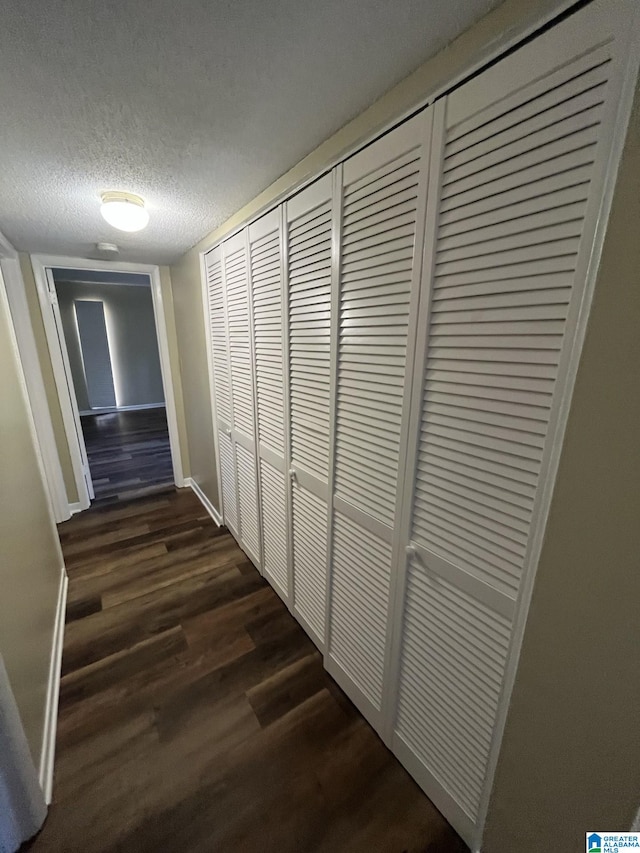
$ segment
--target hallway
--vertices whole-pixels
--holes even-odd
[[[155,491],[160,487],[173,484],[173,472],[165,407],[132,411],[123,411],[81,416],[81,422],[96,499],[120,500],[134,498]]]
[[[53,805],[42,833],[28,848],[36,853],[67,851],[213,851],[246,853],[463,853],[465,846],[326,673],[317,650],[224,528],[218,529],[191,492],[171,490],[133,502],[97,506],[60,526],[69,582]]]

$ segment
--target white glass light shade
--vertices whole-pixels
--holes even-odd
[[[144,200],[140,197],[132,194],[120,192],[104,192],[102,196],[101,212],[104,219],[112,226],[122,231],[133,232],[141,230],[146,227],[149,221],[149,215],[144,206]]]

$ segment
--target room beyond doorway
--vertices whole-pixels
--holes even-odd
[[[170,335],[164,308],[166,283],[158,266],[141,264],[35,255],[31,259],[69,454],[75,491],[59,481],[61,474],[54,471],[51,491],[57,495],[62,488],[63,500],[54,505],[56,521],[64,521],[72,514],[87,509],[95,496],[82,422],[84,417],[136,410],[164,409],[170,451],[171,473],[167,481],[181,487],[184,483],[178,424],[169,339]],[[125,291],[125,284],[136,285],[128,289],[144,295],[150,306],[145,321],[130,322],[131,316],[139,316],[134,305],[124,309],[124,322],[117,322],[112,296],[117,291]],[[90,297],[84,288],[88,282],[102,286],[103,291]],[[151,348],[155,355],[155,363],[144,355],[145,340],[147,353]],[[135,481],[139,476],[132,471],[127,479]],[[141,461],[136,453],[128,462]],[[104,470],[99,471],[98,479],[105,479]],[[120,470],[120,485],[126,481]]]
[[[131,273],[53,268],[52,272],[56,293],[60,327],[66,348],[68,369],[79,415],[79,423],[95,499],[119,500],[173,484],[173,474],[160,360],[149,275]]]

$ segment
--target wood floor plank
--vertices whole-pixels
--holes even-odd
[[[169,589],[163,588],[147,594],[69,624],[63,655],[62,670],[64,674],[176,625],[185,617],[203,612],[256,589],[264,583],[259,577],[245,576],[239,572],[234,562],[229,562],[209,570],[206,574],[191,577]]]
[[[27,848],[38,853],[78,851],[85,853],[156,853],[160,848],[199,853],[464,853],[466,847],[323,668],[321,655],[269,585],[260,576],[226,530],[215,526],[191,491],[166,490],[160,495],[98,505],[62,525],[62,540],[70,577],[58,726],[54,800],[44,829]],[[130,434],[128,447],[138,444]]]
[[[72,563],[74,558],[81,554],[93,556],[97,553],[128,546],[132,538],[137,541],[140,536],[150,533],[147,525],[137,525],[129,527],[119,527],[105,532],[92,538],[90,545],[85,541],[81,539],[65,544],[65,558]],[[126,546],[120,546],[122,542],[126,542]]]
[[[66,613],[66,622],[69,623],[100,611],[102,608],[102,600],[101,596],[89,591],[87,595],[83,596],[76,595],[73,600],[67,600]]]
[[[113,524],[123,519],[127,520],[142,515],[151,518],[160,514],[163,510],[176,511],[177,507],[164,495],[155,500],[131,501],[123,504],[97,503],[91,506],[91,512],[85,512],[75,516],[68,522],[64,522],[58,526],[60,538],[63,543],[71,539],[86,536],[89,531],[104,526],[109,523]]]
[[[185,650],[187,643],[181,628],[178,624],[157,635],[145,639],[135,644],[73,671],[62,677],[60,687],[60,705],[62,709],[97,693],[126,677],[134,669],[146,669],[158,660],[163,660],[169,655],[176,655]]]
[[[327,688],[320,653],[316,651],[293,663],[279,670],[274,674],[248,690],[246,695],[262,727],[266,727],[318,692]]]
[[[105,575],[115,569],[134,566],[142,559],[148,559],[165,555],[167,551],[164,542],[156,542],[144,547],[135,547],[117,552],[113,555],[106,555],[101,559],[92,558],[74,563],[70,561],[66,563],[67,573],[71,579],[80,579],[85,580]],[[70,589],[70,595],[75,594],[75,589]]]
[[[237,556],[237,548],[230,534],[226,534],[178,549],[174,549],[171,553],[166,550],[166,543],[161,543],[161,548],[152,547],[151,554],[147,547],[140,550],[141,560],[134,562],[110,562],[110,570],[99,574],[94,570],[90,576],[76,577],[73,585],[69,592],[68,600],[83,599],[92,595],[101,595],[104,599],[109,594],[117,595],[119,590],[132,591],[138,582],[148,579],[149,590],[161,587],[163,575],[170,579],[179,580],[188,575],[190,568],[196,573],[201,565],[214,567],[222,562],[228,562]],[[180,571],[180,567],[185,567],[184,575]],[[159,583],[154,584],[154,575]]]

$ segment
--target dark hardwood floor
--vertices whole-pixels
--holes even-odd
[[[191,492],[173,490],[127,503],[97,506],[61,525],[61,537],[70,580],[61,690],[53,807],[41,833],[28,848],[35,853],[82,851],[277,853],[463,853],[465,846],[323,669],[319,653],[227,531],[216,527]]]
[[[165,407],[152,409],[85,415],[80,417],[96,499],[125,500],[155,491],[174,482]]]

